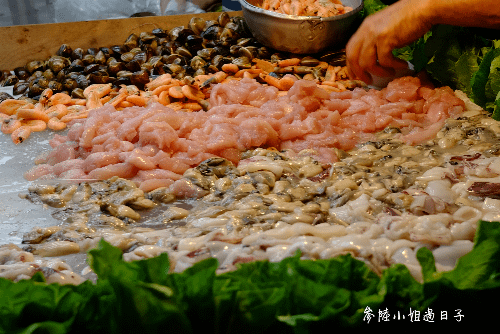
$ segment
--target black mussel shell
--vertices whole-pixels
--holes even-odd
[[[63,86],[60,82],[52,80],[52,81],[49,82],[48,87],[49,88],[55,93],[60,92],[63,90]]]
[[[29,83],[28,82],[24,80],[19,80],[13,87],[13,94],[16,95],[21,95],[26,92],[26,91],[29,87]]]
[[[74,59],[68,68],[69,71],[72,72],[80,72],[84,71],[85,67],[85,66],[84,62],[80,59]]]
[[[168,37],[168,32],[163,29],[159,28],[154,28],[151,33],[154,35],[159,38],[164,38]]]
[[[210,40],[217,40],[222,32],[222,28],[218,25],[212,25],[204,31],[202,32],[200,36],[205,39]]]
[[[34,73],[35,71],[42,70],[43,72],[45,65],[46,64],[42,61],[38,60],[34,60],[27,63],[25,67],[26,69],[29,73]]]
[[[213,58],[213,57],[217,55],[217,53],[214,48],[203,48],[199,50],[198,50],[196,54],[198,56],[204,59],[205,60],[209,60]]]
[[[42,76],[40,77],[39,77],[33,81],[33,85],[35,84],[39,86],[40,88],[44,89],[48,87],[48,83],[51,81],[46,78]]]
[[[82,60],[85,66],[86,65],[93,64],[95,61],[95,56],[90,54],[85,54],[82,59]]]
[[[120,55],[127,52],[129,50],[123,45],[115,45],[110,48],[115,54]]]
[[[19,82],[19,78],[15,75],[10,74],[12,75],[7,76],[3,84],[5,86],[12,86]]]
[[[202,49],[204,47],[203,44],[203,38],[197,35],[189,35],[191,36],[187,36],[186,39],[185,44],[187,48],[193,52],[195,52]]]
[[[204,19],[200,17],[195,17],[191,18],[188,24],[188,26],[196,35],[200,35],[201,33],[205,28],[206,23],[205,19]]]
[[[107,58],[114,57],[116,55],[114,50],[110,49],[112,48],[105,47],[101,47],[100,50],[106,57]]]
[[[73,49],[68,45],[66,44],[62,44],[56,53],[56,55],[64,57],[71,57]]]
[[[115,75],[119,72],[125,69],[125,66],[123,62],[120,62],[115,60],[108,63],[108,71],[110,74],[111,75]]]
[[[76,82],[77,82],[79,87],[83,89],[87,88],[90,84],[90,82],[85,75],[81,74],[74,78]]]
[[[14,97],[9,94],[5,92],[0,92],[0,102],[1,102],[8,99],[13,99]]]
[[[95,63],[85,66],[83,72],[85,74],[89,74],[93,72],[98,71],[100,69],[100,65]]]
[[[117,77],[117,78],[113,80],[112,85],[115,87],[119,87],[122,85],[131,85],[131,81],[130,77],[126,76],[122,77]]]
[[[81,48],[77,48],[73,50],[70,57],[73,60],[78,59],[82,59],[86,51]]]
[[[98,49],[96,48],[88,48],[86,52],[88,54],[95,56],[98,51]]]
[[[180,43],[180,44],[184,44],[186,40],[187,37],[191,35],[195,35],[195,33],[190,29],[183,26],[172,29],[171,32],[170,30],[169,36],[171,39],[176,41]]]
[[[132,85],[136,85],[139,89],[143,89],[145,84],[149,83],[150,79],[149,80],[149,75],[147,71],[142,70],[140,71],[134,72],[130,78],[131,83]]]
[[[89,74],[88,77],[89,81],[93,84],[105,84],[111,82],[110,77],[107,71],[101,69],[101,70],[96,71]]]
[[[67,67],[71,64],[70,63],[69,59],[64,57],[58,56],[52,56],[47,62],[47,66],[55,73],[57,73],[66,67]]]
[[[102,65],[106,64],[107,59],[105,54],[101,50],[99,51],[98,51],[94,57],[95,64],[96,63]]]
[[[132,33],[127,38],[124,43],[124,45],[127,49],[128,50],[138,47],[139,43],[138,45],[139,38],[136,34]]]
[[[142,63],[139,61],[135,59],[133,59],[133,60],[125,64],[125,68],[129,71],[134,72],[140,71]]]
[[[21,80],[25,80],[29,78],[30,74],[26,69],[25,67],[16,67],[14,70],[14,74]]]
[[[32,97],[31,98],[38,96],[43,92],[44,88],[41,87],[36,83],[29,86],[28,94],[28,97]]]
[[[83,93],[84,90],[83,89],[78,87],[79,88],[73,88],[75,89],[71,90],[71,96],[74,98],[81,99],[85,99],[85,97]]]
[[[218,54],[224,56],[224,57],[229,55],[230,53],[230,49],[226,47],[218,45],[216,46],[213,47],[213,48],[217,55]]]
[[[154,40],[156,39],[156,35],[151,32],[147,32],[145,31],[140,33],[139,38],[143,43],[150,43]]]
[[[78,88],[78,84],[75,79],[71,78],[65,78],[62,82],[63,89],[70,92],[77,88]]]

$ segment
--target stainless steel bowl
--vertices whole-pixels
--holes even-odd
[[[343,47],[358,26],[360,17],[360,12],[363,7],[363,0],[341,0],[345,6],[351,6],[353,10],[344,14],[332,17],[304,16],[298,16],[282,14],[263,9],[258,6],[262,4],[263,0],[239,0],[242,6],[243,16],[255,38],[261,43],[266,46],[280,51],[284,51],[299,54],[311,54],[320,52],[329,49],[337,49]]]

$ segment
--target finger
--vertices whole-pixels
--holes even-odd
[[[390,77],[394,75],[395,71],[390,68],[384,68],[378,63],[378,59],[376,45],[372,43],[369,43],[366,48],[362,51],[362,55],[363,55],[360,59],[360,66],[364,71],[374,75],[378,77]]]
[[[360,66],[359,59],[363,42],[363,39],[359,38],[358,34],[354,34],[346,46],[346,62],[348,74],[351,79],[358,79],[368,83],[371,82],[371,77],[367,76],[367,75]]]
[[[408,68],[408,63],[401,59],[395,57],[392,52],[393,48],[385,44],[381,43],[381,44],[377,46],[377,55],[378,61],[380,66],[385,68],[402,69]]]

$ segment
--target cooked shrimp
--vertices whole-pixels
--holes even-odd
[[[182,87],[180,86],[174,86],[169,89],[169,95],[174,98],[180,99],[184,98],[184,94],[182,92]]]
[[[198,111],[202,110],[202,106],[199,103],[195,102],[187,102],[183,104],[183,108],[188,110],[191,111]]]
[[[59,131],[65,129],[67,125],[68,124],[62,121],[57,117],[51,117],[47,123],[47,127],[52,130],[57,131]]]
[[[126,101],[132,103],[133,105],[140,106],[144,106],[147,104],[147,100],[144,96],[136,95],[131,95],[126,97]]]
[[[91,90],[88,94],[87,102],[86,105],[87,109],[94,109],[102,106],[99,95],[100,94],[95,91]]]
[[[118,95],[114,96],[112,99],[107,102],[106,103],[110,104],[115,107],[117,106],[126,99],[128,95],[126,91],[120,91]]]
[[[163,91],[159,94],[158,101],[158,102],[165,106],[171,103],[169,96],[169,95],[168,91]]]
[[[295,83],[297,80],[298,79],[294,76],[290,74],[288,74],[279,79],[279,88],[282,90],[288,91]]]
[[[84,89],[83,94],[87,99],[89,99],[92,92],[96,94],[99,99],[107,95],[111,92],[112,86],[111,88],[111,84],[93,84],[88,86],[88,87]]]
[[[59,104],[52,106],[47,109],[46,112],[49,118],[49,119],[55,117],[59,118],[59,119],[64,116],[68,113],[68,108],[66,105],[62,104]]]
[[[23,108],[19,108],[16,113],[16,114],[18,118],[29,119],[41,120],[45,122],[49,121],[49,117],[45,111],[38,107],[36,108],[29,109]]]
[[[21,121],[16,118],[16,116],[10,116],[10,117],[3,120],[1,128],[1,131],[6,134],[12,134],[15,130],[21,126]]]
[[[22,121],[21,119],[21,126],[24,126],[29,127],[32,132],[38,132],[43,131],[47,128],[47,124],[46,122],[42,120],[36,119],[27,120],[23,119]]]
[[[32,132],[30,127],[28,126],[21,126],[12,132],[11,137],[11,138],[15,145],[23,142],[30,136],[31,132]]]
[[[225,64],[221,66],[222,71],[226,72],[233,73],[233,74],[239,71],[239,67],[235,64],[230,63],[226,64]]]
[[[8,99],[6,99],[0,103],[0,112],[4,114],[10,115],[14,115],[19,108],[23,107],[27,107],[30,103],[24,100]]]
[[[65,93],[56,93],[49,98],[49,105],[64,104],[70,104],[72,100],[71,96]]]
[[[266,83],[277,88],[281,90],[280,81],[281,80],[275,77],[270,75],[265,74],[260,76]]]
[[[0,113],[0,122],[4,122],[2,121],[4,120],[10,117],[11,116],[4,113]]]
[[[159,76],[145,85],[145,86],[147,90],[152,91],[161,86],[169,84],[172,80],[172,76],[170,74],[166,73]]]
[[[289,59],[284,59],[279,61],[278,64],[279,67],[285,67],[292,66],[296,66],[300,64],[301,60],[300,58],[287,58]]]
[[[197,89],[189,85],[183,85],[181,89],[182,93],[186,98],[197,101],[205,98],[205,94]]]
[[[50,98],[53,96],[53,92],[51,88],[46,88],[42,93],[40,96],[39,101],[40,103],[44,104],[44,105],[48,103]]]

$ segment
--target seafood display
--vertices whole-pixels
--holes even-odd
[[[403,141],[397,128],[389,127],[375,134],[372,139],[339,156],[339,160],[327,166],[315,160],[313,150],[294,151],[259,148],[246,151],[237,166],[224,158],[209,158],[193,168],[189,168],[172,186],[144,192],[129,180],[113,177],[107,180],[75,184],[60,182],[34,185],[22,196],[31,201],[52,207],[60,225],[44,228],[35,228],[23,237],[23,246],[8,245],[1,247],[4,260],[1,276],[16,280],[29,277],[40,270],[49,271],[48,282],[63,280],[77,284],[93,276],[88,268],[77,273],[55,259],[71,254],[83,253],[96,246],[101,238],[122,249],[127,261],[148,258],[167,252],[172,262],[171,271],[179,272],[208,257],[219,259],[219,272],[234,270],[238,263],[259,260],[280,261],[300,250],[304,259],[324,259],[348,253],[364,261],[377,273],[395,263],[404,263],[418,280],[422,278],[415,252],[421,247],[432,249],[438,271],[450,270],[458,258],[471,250],[478,220],[498,221],[500,212],[500,203],[498,199],[500,122],[493,120],[458,91],[456,95],[464,101],[465,111],[457,118],[448,118],[434,138],[417,145],[409,145]],[[50,258],[54,259],[49,270],[42,265]]]
[[[321,163],[330,164],[338,159],[336,150],[351,150],[358,142],[370,139],[372,134],[387,127],[400,127],[403,141],[410,143],[418,143],[434,136],[447,118],[458,116],[463,110],[463,101],[455,96],[451,89],[425,87],[418,78],[404,77],[393,81],[388,87],[382,90],[356,88],[348,91],[329,93],[313,82],[305,80],[293,80],[285,96],[276,87],[260,84],[255,79],[245,78],[235,82],[222,83],[213,87],[209,99],[211,108],[205,112],[195,113],[174,110],[157,103],[151,103],[143,107],[128,107],[118,111],[109,105],[90,110],[86,118],[74,120],[66,136],[57,135],[51,139],[53,150],[37,158],[37,164],[25,174],[26,180],[47,179],[69,179],[73,181],[103,180],[116,176],[133,180],[141,190],[150,191],[163,186],[169,186],[179,179],[185,171],[212,157],[222,157],[237,165],[240,160],[241,152],[258,147],[273,147],[279,150],[291,149],[297,152],[312,148],[316,150],[316,159]]]
[[[2,132],[11,136],[14,143],[20,143],[28,139],[32,132],[48,130],[57,131],[63,130],[74,120],[86,118],[91,110],[104,105],[120,109],[133,106],[143,106],[156,102],[175,110],[189,111],[207,111],[210,107],[209,99],[211,88],[216,84],[232,80],[251,79],[284,92],[291,88],[294,82],[301,79],[309,80],[328,91],[342,91],[365,85],[360,81],[348,80],[343,53],[335,51],[321,54],[316,57],[289,55],[271,50],[259,45],[247,31],[244,20],[240,17],[229,17],[227,13],[222,13],[217,20],[209,21],[195,17],[191,19],[187,27],[181,26],[168,31],[157,28],[152,31],[129,36],[123,45],[85,50],[78,48],[73,50],[69,45],[62,45],[56,55],[45,61],[31,61],[23,67],[16,68],[11,74],[1,72],[0,85],[11,86],[16,81],[23,89],[14,85],[13,89],[16,99],[6,93],[0,97],[0,119],[2,123]]]
[[[244,263],[263,260],[275,263],[297,255],[304,260],[330,259],[347,254],[365,263],[376,275],[396,264],[404,264],[419,283],[424,279],[416,253],[425,246],[432,253],[438,273],[453,269],[458,259],[472,250],[479,221],[500,222],[500,123],[468,99],[464,93],[447,87],[435,87],[421,76],[396,78],[383,89],[370,89],[362,82],[347,79],[343,50],[313,55],[295,55],[276,52],[258,44],[249,33],[243,19],[222,14],[214,22],[193,17],[186,26],[131,34],[123,44],[85,50],[64,44],[50,59],[28,62],[25,66],[0,73],[1,86],[12,86],[15,97],[6,94],[0,95],[1,130],[20,148],[34,132],[50,131],[50,150],[33,152],[34,164],[23,176],[31,184],[18,198],[47,210],[57,223],[31,227],[18,242],[0,245],[0,277],[17,282],[42,274],[47,283],[82,285],[97,278],[87,261],[87,254],[103,240],[120,249],[126,262],[168,255],[171,273],[181,273],[208,257],[218,259],[217,274],[230,273]],[[337,1],[264,1],[266,8],[294,15],[333,16],[351,10]]]
[[[293,0],[264,0],[260,6],[261,8],[283,14],[299,16],[311,16],[330,17],[346,13],[352,10],[352,8],[348,6],[344,6],[340,0],[311,0],[307,1]]]

